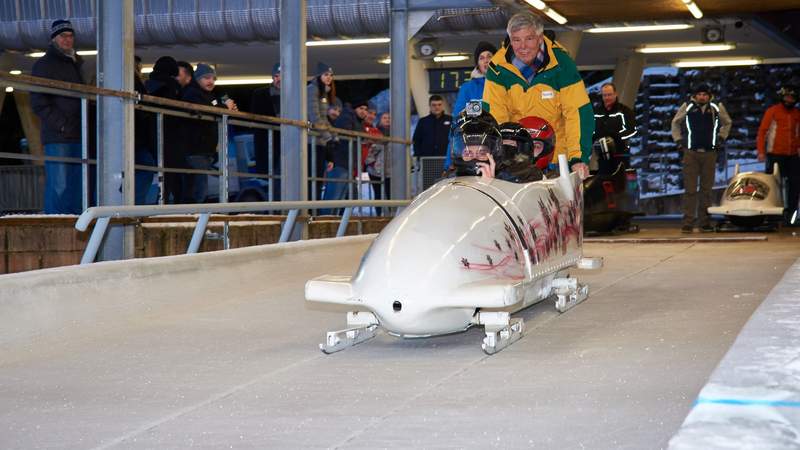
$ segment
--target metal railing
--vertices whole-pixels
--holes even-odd
[[[340,200],[336,201],[299,201],[277,202],[254,202],[223,204],[191,204],[152,206],[148,205],[136,206],[116,206],[90,207],[81,214],[75,224],[75,229],[85,232],[93,221],[97,221],[81,260],[81,265],[94,262],[111,218],[138,218],[165,215],[182,214],[198,214],[198,219],[190,242],[187,249],[187,254],[196,253],[203,239],[211,214],[223,214],[253,212],[259,212],[269,210],[289,211],[287,218],[282,227],[279,243],[288,241],[300,211],[318,208],[344,208],[344,212],[336,234],[337,237],[344,236],[353,208],[377,206],[388,208],[402,208],[409,204],[410,200]],[[226,236],[225,248],[229,247]]]
[[[274,163],[275,132],[283,125],[306,128],[309,136],[308,148],[311,172],[303,182],[310,185],[309,200],[318,200],[318,183],[348,183],[346,192],[351,199],[361,198],[362,186],[365,182],[371,186],[381,185],[381,200],[387,199],[388,193],[385,170],[380,180],[366,180],[362,178],[364,170],[361,154],[361,148],[364,141],[405,144],[407,154],[411,142],[396,137],[376,136],[361,132],[313,124],[306,122],[254,114],[129,92],[117,91],[89,86],[23,75],[11,75],[6,72],[0,72],[0,85],[31,92],[73,97],[81,100],[82,147],[81,158],[41,156],[7,152],[0,152],[0,157],[21,160],[47,161],[82,164],[81,192],[84,211],[91,205],[90,168],[97,160],[89,158],[89,102],[100,96],[111,96],[135,101],[135,110],[154,114],[156,137],[155,148],[156,166],[136,164],[135,170],[154,172],[158,177],[158,204],[164,204],[164,175],[168,173],[188,175],[210,175],[220,177],[218,201],[223,203],[229,200],[229,189],[231,177],[266,180],[267,184],[265,200],[272,201],[277,195],[274,181],[280,180],[287,174],[276,174]],[[217,157],[219,164],[219,169],[190,169],[164,166],[164,153],[173,149],[164,148],[164,116],[218,123]],[[267,130],[267,149],[255,149],[268,152],[268,169],[266,173],[258,173],[229,169],[229,146],[228,131],[231,126]],[[347,178],[318,177],[315,172],[317,159],[321,157],[317,152],[317,141],[322,133],[331,133],[339,139],[347,142],[348,157]],[[328,208],[327,203],[314,209]],[[237,164],[237,169],[244,167]],[[386,157],[387,151],[381,154]]]

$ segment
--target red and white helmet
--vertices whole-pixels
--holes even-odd
[[[555,147],[555,131],[552,125],[546,120],[542,118],[534,116],[529,116],[519,120],[520,125],[527,129],[533,141],[533,159],[537,167],[543,170],[550,164]]]

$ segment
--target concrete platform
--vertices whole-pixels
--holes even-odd
[[[800,254],[800,240],[786,231],[768,234],[767,241],[641,244],[619,243],[587,243],[585,254],[606,258],[602,271],[574,273],[590,284],[590,299],[561,316],[548,301],[523,312],[528,332],[519,342],[491,357],[480,350],[481,330],[422,340],[401,340],[384,334],[354,348],[326,357],[316,348],[327,330],[343,327],[344,312],[303,302],[304,281],[324,273],[352,274],[370,239],[364,237],[260,247],[196,255],[110,263],[0,276],[0,448],[464,448],[627,449],[664,448],[683,421],[705,382],[754,310]],[[665,236],[663,229],[639,233]]]

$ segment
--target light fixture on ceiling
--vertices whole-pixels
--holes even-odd
[[[386,57],[378,60],[377,62],[381,64],[385,64],[387,65],[391,64],[391,59],[390,57]]]
[[[690,24],[665,24],[661,25],[649,25],[631,26],[609,27],[597,27],[584,30],[589,33],[606,33],[629,32],[665,31],[676,30],[682,30],[694,27]]]
[[[98,54],[98,50],[81,50],[76,52],[78,55],[83,56],[94,56]],[[37,58],[43,57],[47,53],[42,51],[41,51],[39,52],[35,52],[29,53],[25,56]]]
[[[659,53],[671,53],[694,52],[721,51],[731,50],[736,48],[736,44],[710,44],[706,45],[700,44],[677,44],[675,45],[648,45],[636,49],[636,52],[648,54]]]
[[[743,58],[739,59],[712,59],[698,60],[696,59],[680,60],[672,64],[676,67],[683,68],[706,67],[737,66],[749,66],[761,64],[761,60],[756,58]]]
[[[546,3],[540,0],[525,0],[529,5],[541,11],[551,19],[557,23],[561,25],[565,24],[568,20],[566,18],[550,7],[546,5]]]
[[[6,87],[5,90],[6,93],[12,93],[14,90],[14,88],[9,86],[10,87]]]
[[[261,77],[241,78],[235,77],[227,78],[223,77],[217,79],[215,84],[220,86],[243,85],[269,84],[273,82],[272,77]]]
[[[703,17],[703,13],[693,0],[682,0],[684,4],[695,19],[700,19]]]
[[[14,75],[21,75],[23,71],[16,69],[14,70],[9,71],[9,74]]]
[[[436,62],[449,62],[464,61],[469,59],[469,56],[461,54],[442,54],[432,58]]]
[[[306,41],[306,46],[310,47],[321,46],[355,45],[383,44],[388,43],[392,40],[387,37],[383,38],[374,38],[354,39],[332,40]]]

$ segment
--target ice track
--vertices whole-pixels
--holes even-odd
[[[797,238],[774,233],[767,242],[643,244],[589,243],[584,254],[606,258],[603,270],[579,274],[590,284],[590,299],[564,315],[557,315],[549,301],[522,313],[528,329],[521,340],[492,357],[481,352],[482,330],[423,340],[400,340],[382,333],[373,340],[334,355],[322,355],[317,348],[326,331],[344,326],[344,310],[303,301],[304,281],[323,273],[352,274],[370,239],[362,237],[267,246],[205,254],[70,267],[0,277],[0,448],[410,448],[462,448],[627,449],[664,448],[682,423],[703,385],[756,307],[799,256]]]

